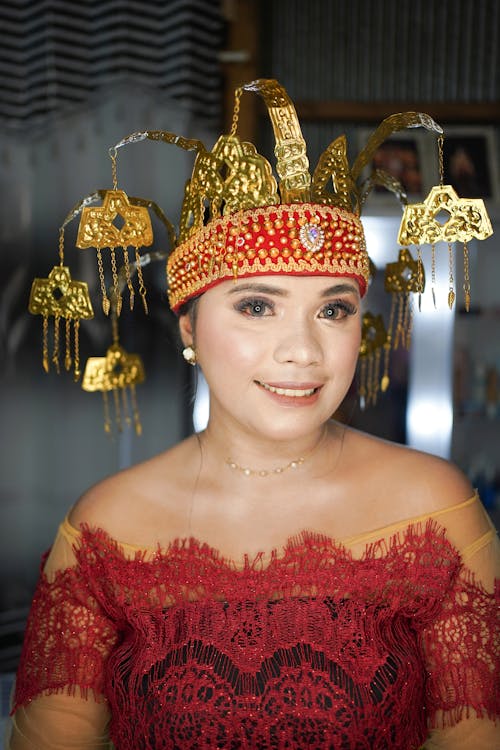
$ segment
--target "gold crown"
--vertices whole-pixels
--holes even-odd
[[[233,125],[230,134],[220,137],[210,153],[200,141],[190,141],[157,131],[135,134],[134,140],[144,137],[166,141],[197,152],[191,179],[186,186],[176,247],[168,260],[167,271],[170,306],[174,310],[222,279],[273,273],[348,275],[357,278],[363,295],[369,278],[369,260],[366,250],[363,229],[359,217],[365,194],[358,179],[380,144],[395,131],[420,125],[439,134],[443,130],[426,114],[410,112],[392,115],[378,127],[351,167],[348,162],[346,137],[342,135],[332,142],[323,153],[311,178],[305,144],[294,105],[286,91],[277,81],[263,79],[246,84],[236,91]],[[260,93],[267,107],[275,136],[276,171],[280,180],[277,184],[268,161],[258,153],[253,144],[240,141],[236,134],[241,95],[244,90]],[[396,192],[395,182],[387,176],[384,184]]]
[[[169,303],[175,312],[187,301],[223,279],[273,273],[351,275],[357,279],[363,295],[369,278],[369,263],[360,216],[362,204],[376,181],[402,197],[402,185],[380,170],[367,185],[361,182],[362,171],[369,164],[376,149],[393,133],[404,128],[421,126],[440,135],[443,129],[426,114],[413,112],[392,115],[381,123],[350,167],[347,156],[347,142],[344,134],[335,139],[322,154],[311,178],[305,144],[294,105],[284,88],[274,79],[259,79],[236,89],[232,128],[228,135],[222,135],[210,152],[200,140],[190,140],[165,131],[143,131],[127,136],[111,150],[116,191],[116,154],[120,147],[146,139],[163,141],[197,153],[191,178],[186,185],[178,232],[167,266]],[[236,134],[241,96],[244,91],[257,92],[265,102],[274,130],[277,182],[270,164],[251,143],[241,141]]]

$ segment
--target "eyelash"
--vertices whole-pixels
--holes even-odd
[[[330,310],[335,314],[331,315],[327,314],[320,316],[328,319],[335,320],[339,320],[356,313],[356,307],[351,303],[344,300],[337,300],[337,301],[329,303],[322,308],[322,312]],[[340,315],[337,313],[341,313]]]
[[[273,308],[272,304],[265,300],[258,298],[247,298],[236,303],[235,308],[238,311],[245,314],[250,317],[262,317],[265,315],[262,314],[264,310]],[[256,307],[260,307],[262,311],[255,311]]]
[[[238,312],[245,314],[249,317],[265,317],[266,311],[273,311],[274,307],[272,303],[260,298],[247,298],[236,303],[235,308]],[[340,320],[348,316],[356,313],[357,308],[351,303],[344,300],[339,300],[325,304],[321,311],[320,317],[333,320]],[[325,311],[332,311],[332,314],[325,313]],[[256,308],[260,308],[258,311]]]

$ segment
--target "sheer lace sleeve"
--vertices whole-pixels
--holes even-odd
[[[478,499],[474,503],[464,504],[438,519],[446,526],[448,536],[461,552],[464,568],[443,602],[439,616],[424,635],[424,645],[427,658],[428,679],[427,684],[429,722],[433,729],[429,740],[425,747],[429,750],[487,750],[500,746],[500,679],[500,591],[499,580],[500,547],[497,535]]]
[[[107,732],[109,712],[104,695],[104,668],[107,657],[116,640],[115,626],[105,615],[92,590],[91,583],[82,576],[72,548],[73,539],[63,523],[48,557],[45,561],[28,618],[24,644],[17,675],[13,704],[12,727],[9,750],[89,750],[109,747]]]

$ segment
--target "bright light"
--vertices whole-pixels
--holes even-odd
[[[426,275],[425,291],[421,297],[419,310],[418,299],[414,299],[414,312],[409,374],[406,423],[407,443],[417,449],[447,458],[450,456],[453,421],[452,389],[453,334],[455,306],[451,311],[447,304],[449,284],[448,250],[444,242],[436,245],[434,284],[432,278],[431,248],[427,245],[421,249]],[[395,261],[400,216],[366,216],[363,221],[368,252],[378,269],[383,269],[386,263]],[[416,258],[416,249],[412,247],[410,251]]]
[[[416,395],[412,398],[407,411],[407,430],[413,436],[412,444],[417,448],[417,444],[422,445],[423,449],[441,455],[444,447],[446,453],[447,436],[451,432],[453,420],[453,411],[449,399],[443,398],[442,391],[434,393],[428,393],[422,396]]]
[[[193,425],[196,432],[204,430],[207,426],[209,413],[209,392],[208,385],[200,369],[197,367],[197,385],[193,413]]]
[[[407,414],[407,443],[418,449],[446,458],[450,458],[453,421],[452,386],[453,370],[453,342],[455,306],[450,310],[448,303],[449,279],[448,252],[445,245],[441,244],[436,247],[436,270],[434,284],[434,297],[432,293],[431,254],[430,248],[423,248],[423,260],[427,270],[425,290],[421,300],[421,310],[415,309],[413,324],[408,391]]]
[[[382,268],[388,263],[394,261],[397,256],[397,236],[401,220],[400,216],[381,217],[379,216],[365,216],[362,220],[365,236],[367,250],[371,259],[377,268]]]

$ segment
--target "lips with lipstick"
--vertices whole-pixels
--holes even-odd
[[[301,384],[301,387],[297,386],[292,386],[289,384],[273,385],[260,381],[254,381],[260,386],[271,393],[286,397],[297,398],[308,398],[318,393],[321,386],[317,385]]]

